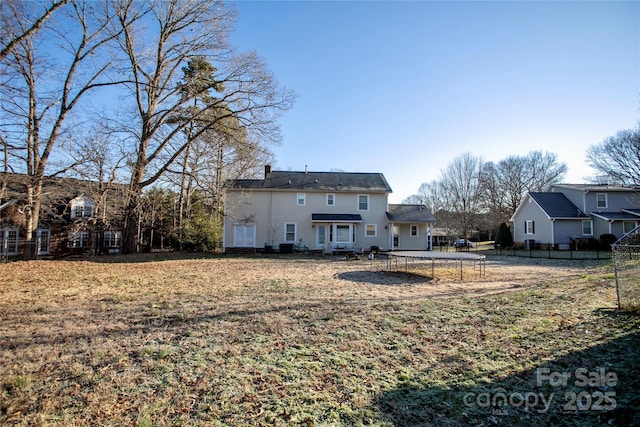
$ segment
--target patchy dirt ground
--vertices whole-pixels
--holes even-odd
[[[436,261],[433,267],[431,261],[421,261],[409,260],[406,265],[402,259],[397,264],[383,260],[362,260],[346,261],[341,258],[334,258],[330,261],[323,259],[318,262],[311,274],[308,265],[301,269],[287,270],[286,276],[290,283],[303,282],[312,278],[320,287],[309,292],[334,293],[342,298],[350,294],[358,298],[364,297],[398,299],[415,299],[431,297],[478,296],[523,289],[543,283],[560,282],[601,271],[607,261],[590,261],[535,259],[498,256],[488,257],[484,265],[477,262],[464,261],[462,265],[453,261]],[[268,262],[264,265],[256,265],[261,271],[267,271],[271,268]],[[282,273],[279,269],[272,272],[276,277]]]
[[[533,368],[557,359],[559,371],[609,362],[611,370],[621,373],[618,402],[622,412],[637,407],[637,320],[610,310],[616,306],[610,262],[489,257],[480,272],[479,264],[446,262],[413,262],[393,272],[383,259],[349,261],[336,257],[275,256],[199,256],[191,254],[151,254],[132,257],[91,258],[86,260],[13,262],[0,265],[0,425],[159,425],[227,426],[344,425],[408,426],[421,425],[493,425],[495,418],[479,407],[464,407],[464,396],[486,389],[488,382],[507,390],[523,390],[522,381],[535,381]],[[564,414],[561,407],[546,414],[514,412],[504,416],[502,425],[555,425]],[[605,414],[618,425],[634,425],[621,414]],[[579,414],[591,421],[601,414]]]

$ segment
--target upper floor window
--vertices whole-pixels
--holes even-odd
[[[413,224],[411,225],[410,226],[410,235],[413,237],[417,237],[419,236],[419,232],[418,225]]]
[[[607,194],[605,193],[598,193],[596,197],[597,197],[597,208],[601,209],[603,208],[607,208]]]
[[[296,202],[297,206],[304,206],[306,202],[306,193],[297,193],[297,195]]]
[[[363,211],[368,211],[369,209],[369,195],[358,195],[358,210]]]
[[[329,206],[335,206],[335,194],[327,194],[326,197],[326,205]]]
[[[77,219],[90,218],[94,216],[94,212],[95,204],[94,202],[82,196],[73,199],[70,203],[71,211],[71,219]]]
[[[585,235],[593,235],[593,224],[591,220],[583,220],[582,223],[582,234]]]
[[[535,234],[535,221],[531,220],[527,220],[526,222],[525,220],[525,234]]]

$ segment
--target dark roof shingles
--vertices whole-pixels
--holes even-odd
[[[529,194],[550,218],[589,218],[562,193],[550,192],[530,192]]]

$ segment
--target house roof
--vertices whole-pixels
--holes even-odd
[[[389,222],[400,223],[404,222],[419,223],[435,223],[436,219],[427,208],[423,205],[389,204],[388,208],[389,210],[386,215]]]
[[[640,186],[628,185],[597,184],[552,184],[550,189],[556,188],[561,189],[561,188],[578,190],[588,192],[636,192],[640,191]]]
[[[626,213],[630,213],[636,216],[640,216],[640,209],[622,209],[622,211]]]
[[[631,213],[625,212],[591,212],[591,215],[608,221],[633,220],[638,220],[639,213],[635,215]]]
[[[291,190],[304,191],[349,192],[371,192],[389,193],[393,192],[382,173],[322,172],[303,172],[281,171],[272,171],[265,174],[265,179],[260,180],[252,179],[242,179],[229,182],[229,189],[244,189],[278,191],[287,191]]]
[[[529,195],[547,215],[549,218],[578,219],[587,218],[589,217],[585,214],[562,193],[552,192],[528,192]]]

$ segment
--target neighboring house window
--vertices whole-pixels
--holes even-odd
[[[592,221],[590,220],[583,220],[582,223],[582,234],[585,235],[593,235]]]
[[[50,229],[38,229],[36,235],[37,235],[38,255],[44,255],[49,254],[50,240]]]
[[[94,213],[94,209],[95,205],[92,201],[79,197],[71,201],[71,219],[76,219],[89,218],[93,217]]]
[[[607,194],[605,193],[598,193],[596,197],[597,197],[597,208],[601,209],[602,208],[607,208]]]
[[[298,193],[297,196],[296,202],[298,206],[303,206],[305,205],[306,197],[306,193]]]
[[[329,206],[335,206],[335,194],[327,194],[326,197],[326,205]]]
[[[415,237],[419,236],[419,232],[418,225],[412,225],[414,224],[410,225],[410,235],[414,237]]]
[[[363,211],[368,211],[369,209],[369,196],[367,195],[358,195],[358,210]]]
[[[255,247],[255,224],[249,224],[243,223],[241,224],[234,224],[234,247]]]
[[[637,222],[633,221],[623,221],[623,233],[625,234],[629,233],[637,227]]]
[[[377,224],[367,224],[365,227],[365,236],[368,237],[376,237],[377,235]]]
[[[78,231],[69,233],[69,248],[84,248],[88,247],[89,243],[89,231]]]
[[[4,255],[17,255],[18,251],[18,228],[6,228],[4,229],[0,229],[0,253]]]
[[[104,234],[104,246],[108,248],[119,248],[121,244],[121,232],[119,231],[106,231]]]
[[[535,234],[535,221],[531,220],[527,220],[526,222],[525,220],[525,234]]]
[[[285,224],[285,233],[284,240],[288,242],[295,242],[296,240],[296,224],[294,223],[287,223],[289,224]]]

